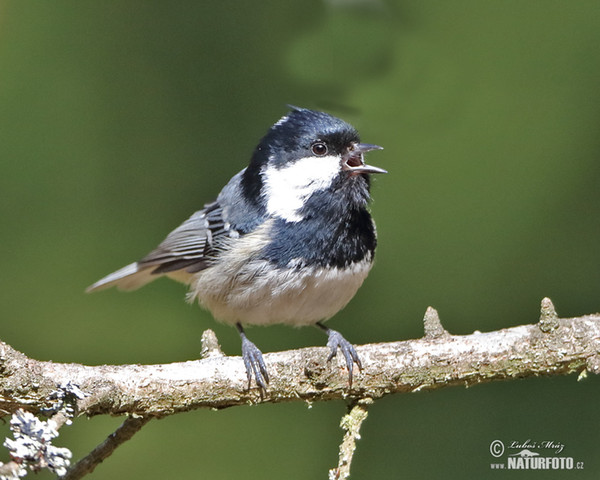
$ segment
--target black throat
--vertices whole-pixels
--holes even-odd
[[[274,221],[271,242],[263,252],[263,257],[280,267],[293,266],[297,268],[308,266],[333,267],[343,268],[367,258],[372,259],[376,245],[376,236],[374,224],[366,207],[369,197],[369,180],[367,175],[357,175],[352,178],[342,177],[327,189],[314,193],[299,211],[302,221],[290,222],[279,218]]]

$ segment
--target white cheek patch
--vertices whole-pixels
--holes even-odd
[[[314,192],[328,188],[341,169],[340,158],[336,156],[325,156],[321,157],[305,157],[288,166],[278,169],[272,166],[267,168],[262,172],[265,190],[264,195],[267,202],[267,213],[279,217],[289,222],[297,222],[302,220],[302,216],[298,212],[302,207],[304,203]]]

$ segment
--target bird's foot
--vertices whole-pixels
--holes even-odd
[[[254,377],[256,383],[259,388],[260,395],[262,399],[266,391],[269,381],[269,377],[262,353],[254,343],[247,338],[242,327],[238,323],[237,327],[241,337],[242,343],[242,356],[246,370],[248,381],[248,390],[251,387],[252,377]]]
[[[337,354],[338,347],[344,357],[348,371],[349,388],[352,388],[353,374],[353,367],[355,363],[360,370],[362,370],[362,363],[353,345],[342,336],[340,332],[331,329],[325,326],[320,321],[316,325],[327,333],[328,337],[327,345],[330,349],[330,353],[327,359],[328,362],[332,360]]]

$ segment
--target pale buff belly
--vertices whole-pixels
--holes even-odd
[[[217,320],[232,324],[237,322],[250,325],[286,324],[295,326],[308,325],[330,318],[347,305],[363,282],[372,266],[372,260],[368,258],[345,269],[314,267],[275,269],[265,260],[255,260],[239,262],[219,262],[211,267],[196,274],[190,280],[189,300],[196,300],[204,307],[210,311]]]

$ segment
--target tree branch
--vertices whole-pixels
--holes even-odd
[[[187,362],[157,365],[86,366],[33,360],[0,341],[0,413],[4,415],[21,408],[34,412],[47,408],[51,402],[48,398],[59,386],[71,382],[87,394],[77,402],[78,414],[93,415],[104,414],[158,417],[199,408],[223,408],[260,402],[317,401],[347,398],[378,398],[387,394],[437,388],[454,385],[466,385],[521,377],[563,375],[586,370],[595,373],[600,372],[600,318],[598,314],[559,320],[550,301],[544,298],[540,321],[536,324],[519,326],[487,333],[476,332],[465,336],[451,335],[442,328],[436,311],[430,308],[425,315],[425,337],[415,340],[358,346],[357,350],[364,365],[362,372],[357,372],[352,389],[348,389],[345,365],[342,359],[334,358],[332,366],[327,363],[328,348],[316,347],[265,354],[264,358],[272,378],[267,394],[262,401],[257,388],[247,389],[246,374],[241,357],[225,357],[220,350],[213,333],[207,330],[203,337],[204,358]]]
[[[60,478],[63,480],[78,480],[89,473],[92,473],[96,467],[98,465],[112,454],[116,448],[126,441],[131,439],[152,417],[128,417],[119,427],[119,428],[105,439],[102,443],[92,450],[89,454],[68,470],[67,474]]]

